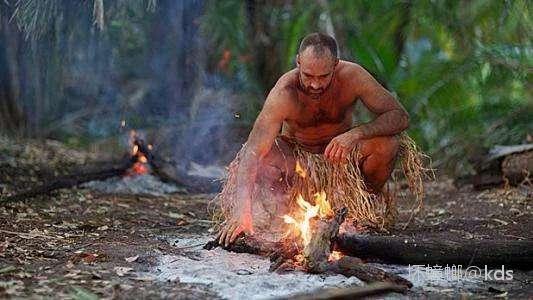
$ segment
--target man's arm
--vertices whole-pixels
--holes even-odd
[[[348,78],[351,78],[349,89],[353,91],[355,98],[360,98],[366,107],[378,116],[372,121],[353,128],[349,131],[333,138],[326,148],[324,154],[329,160],[338,162],[345,161],[352,149],[356,148],[359,141],[379,136],[389,136],[397,134],[408,128],[409,124],[409,116],[401,104],[362,67],[355,65],[350,69]]]
[[[287,104],[290,103],[291,91],[285,88],[278,88],[274,87],[268,96],[262,110],[255,122],[252,130],[250,134],[237,170],[236,187],[236,201],[237,205],[231,219],[227,221],[224,227],[219,234],[219,242],[228,245],[243,231],[249,233],[253,232],[252,223],[252,193],[260,161],[270,150],[279,131],[287,115],[288,109]]]
[[[397,134],[408,128],[409,124],[409,118],[408,114],[400,103],[364,69],[358,65],[355,70],[357,82],[353,82],[356,87],[356,94],[363,102],[366,107],[377,116],[373,121],[356,127],[352,130],[356,133],[360,139],[366,139],[378,136],[388,136]]]

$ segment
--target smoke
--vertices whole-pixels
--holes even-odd
[[[98,29],[94,24],[93,1],[61,2],[53,18],[47,19],[37,38],[15,26],[0,29],[16,37],[17,47],[8,44],[5,34],[0,36],[0,42],[8,48],[0,54],[15,52],[17,57],[1,57],[10,61],[7,68],[1,72],[10,72],[10,80],[21,86],[24,93],[17,101],[27,117],[29,136],[87,141],[124,140],[122,136],[130,129],[141,130],[151,137],[160,154],[171,156],[180,170],[185,171],[194,166],[223,165],[229,162],[244,141],[250,128],[235,115],[243,100],[233,88],[208,71],[206,41],[200,33],[200,18],[204,12],[205,0],[185,0],[181,1],[159,1],[147,10],[145,1],[99,1]],[[15,9],[14,4],[0,3],[3,8]],[[15,67],[19,68],[18,76],[11,76]],[[122,119],[127,124],[124,129],[120,125]]]

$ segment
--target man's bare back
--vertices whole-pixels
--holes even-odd
[[[336,43],[331,37],[321,34],[311,34],[302,41],[297,59],[297,67],[282,76],[270,92],[250,134],[237,171],[236,210],[233,217],[227,221],[218,238],[222,242],[229,245],[240,232],[252,233],[252,193],[260,163],[271,150],[276,137],[280,134],[293,138],[302,148],[314,153],[323,153],[324,157],[333,163],[347,163],[348,156],[356,147],[362,154],[361,168],[367,183],[375,192],[379,191],[390,175],[398,147],[396,135],[408,127],[408,116],[402,105],[362,67],[354,63],[337,59]],[[377,117],[372,121],[352,128],[352,114],[355,102],[359,100]]]

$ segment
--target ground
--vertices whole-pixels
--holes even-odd
[[[191,298],[195,299],[218,298],[207,286],[173,282],[160,282],[150,275],[156,265],[158,257],[163,254],[187,255],[187,249],[181,249],[170,244],[168,237],[181,233],[205,234],[212,225],[208,212],[208,202],[214,195],[196,195],[176,194],[160,197],[97,194],[89,190],[76,188],[58,191],[49,196],[38,197],[22,202],[0,204],[0,298],[8,297],[51,296],[55,298],[91,299],[96,297],[109,298]],[[438,237],[444,239],[533,239],[532,188],[524,186],[475,191],[468,186],[459,189],[442,176],[435,182],[427,183],[427,195],[422,212],[404,229],[405,221],[409,218],[410,196],[404,193],[399,194],[400,217],[397,224],[390,234],[406,236]],[[57,154],[57,149],[27,151],[28,145],[21,148],[0,149],[0,191],[4,196],[33,183],[49,172],[28,171],[38,166],[42,169],[50,168],[57,155],[66,155],[72,159],[73,153]],[[533,293],[531,272],[519,277],[518,285],[508,290],[510,297],[523,298]],[[487,290],[479,297],[490,297],[496,295]]]

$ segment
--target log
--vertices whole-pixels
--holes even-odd
[[[190,175],[188,175],[186,170],[184,170],[180,167],[178,162],[171,160],[166,160],[156,155],[152,160],[149,160],[153,173],[157,176],[164,182],[170,182],[183,187],[190,193],[213,193],[219,191],[222,185],[222,181],[212,178]]]
[[[499,267],[503,266],[511,268],[529,270],[533,268],[533,241],[499,240],[475,240],[453,241],[424,238],[415,238],[384,236],[375,236],[348,234],[342,234],[337,237],[335,244],[335,249],[347,255],[356,256],[363,259],[406,265],[438,265],[442,266],[455,265],[485,267]]]
[[[245,253],[258,255],[263,256],[269,256],[277,250],[281,243],[276,242],[272,242],[257,238],[253,236],[246,236],[241,233],[236,239],[233,243],[226,247],[218,242],[218,240],[214,240],[210,241],[204,245],[203,249],[210,250],[220,247],[228,251],[238,253]]]
[[[289,297],[280,299],[297,300],[326,300],[331,299],[342,300],[357,299],[365,297],[381,295],[393,292],[401,293],[405,291],[405,287],[389,283],[375,283],[370,285],[342,288],[331,288],[314,291],[310,293],[299,294]]]
[[[390,273],[378,268],[369,265],[362,262],[362,260],[356,257],[348,256],[343,256],[338,261],[334,262],[329,265],[330,270],[337,274],[341,274],[347,277],[351,277],[354,276],[367,283],[382,282],[386,282],[394,284],[398,286],[404,287],[404,289],[410,288],[414,285],[410,281],[400,276]]]
[[[407,265],[437,265],[444,266],[448,265],[477,266],[500,267],[504,265],[510,268],[525,270],[533,270],[533,241],[499,240],[479,240],[449,241],[436,239],[384,236],[373,236],[349,234],[340,234],[335,240],[334,249],[346,255],[353,256],[369,261]],[[268,242],[252,236],[242,237],[225,249],[229,251],[262,255],[271,255],[279,251],[282,243]],[[286,256],[291,256],[288,252]]]
[[[19,201],[34,197],[39,195],[48,194],[53,191],[64,188],[69,188],[89,181],[106,179],[110,177],[122,175],[127,170],[134,164],[136,160],[129,157],[126,157],[119,161],[105,162],[101,162],[96,166],[85,166],[82,170],[77,170],[68,175],[55,178],[41,185],[31,188],[26,191],[4,198],[1,202],[12,202]]]
[[[476,174],[471,176],[466,176],[456,180],[456,184],[462,185],[469,183],[473,184],[474,188],[479,190],[499,186],[507,182],[512,185],[517,185],[528,180],[533,173],[533,144],[525,144],[521,145],[496,146],[479,158],[474,158],[473,163]]]
[[[334,217],[328,220],[318,219],[312,219],[311,227],[313,230],[313,235],[308,245],[305,246],[303,250],[305,268],[308,272],[315,273],[320,273],[325,271],[328,265],[328,259],[331,253],[332,245],[332,241],[337,237],[340,226],[344,221],[348,211],[346,207],[343,207],[336,212]]]

